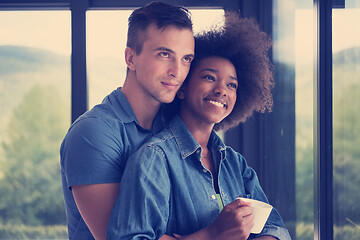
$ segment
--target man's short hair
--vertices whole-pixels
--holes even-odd
[[[192,31],[192,23],[190,13],[188,10],[182,7],[178,6],[171,5],[163,2],[151,2],[145,6],[140,8],[133,11],[128,20],[128,31],[127,46],[135,50],[137,54],[140,54],[142,50],[143,44],[146,39],[146,37],[144,33],[150,24],[155,24],[160,29],[165,29],[167,26],[172,25],[177,27],[181,29],[188,29]]]

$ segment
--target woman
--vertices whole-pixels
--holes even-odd
[[[257,235],[249,234],[253,223],[253,217],[250,206],[237,198],[241,195],[267,202],[266,196],[261,188],[254,170],[248,167],[244,158],[229,147],[225,146],[214,130],[225,130],[244,121],[255,111],[264,112],[271,109],[272,103],[271,90],[273,86],[271,66],[267,53],[271,45],[268,36],[260,31],[255,22],[229,13],[226,19],[226,25],[218,30],[212,30],[196,37],[195,58],[187,78],[178,93],[176,101],[164,109],[168,117],[172,117],[168,127],[154,137],[129,159],[121,184],[122,189],[112,213],[107,232],[108,239],[158,239],[165,234],[169,235],[178,234],[185,239],[246,239],[250,238],[273,239],[291,239],[279,214],[273,210],[262,232]]]

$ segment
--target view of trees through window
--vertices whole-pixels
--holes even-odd
[[[360,1],[351,0],[346,2],[345,9],[334,9],[333,14],[333,100],[333,186],[334,193],[333,198],[334,204],[333,208],[334,216],[334,240],[351,239],[360,239],[360,205],[359,207],[360,193],[359,189],[360,183],[360,121],[360,114],[359,110],[360,102],[360,31],[354,31],[352,26],[359,21],[360,13]]]
[[[67,239],[64,205],[61,189],[59,158],[59,145],[70,124],[70,53],[71,49],[70,42],[70,11],[0,11],[0,107],[0,235],[0,239]]]
[[[59,157],[60,144],[70,124],[70,103],[71,79],[70,72],[71,36],[70,11],[0,11],[0,18],[0,205],[0,239],[67,239],[64,205],[61,188]],[[360,113],[358,109],[360,102],[360,36],[351,26],[360,21],[359,4],[348,9],[334,9],[333,14],[333,87],[334,91],[333,108],[334,113],[333,130],[334,154],[334,239],[360,239],[360,206],[356,203],[360,198],[358,187],[360,183],[360,147]],[[296,109],[296,234],[292,239],[311,240],[314,234],[313,191],[313,18],[312,1],[294,0],[290,1],[276,0],[274,6],[274,60],[282,64],[274,65],[294,70],[295,75]],[[87,39],[89,103],[90,107],[98,103],[116,87],[121,86],[125,76],[126,67],[123,63],[123,51],[125,44],[126,29],[116,28],[114,21],[123,26],[131,11],[88,11],[87,16]],[[205,27],[219,22],[223,10],[208,10],[206,14],[193,10],[193,16],[195,31],[199,31]],[[289,8],[294,9],[293,22],[281,20],[289,18]],[[103,26],[114,25],[107,33]]]
[[[360,20],[360,0],[346,0],[345,8],[333,9],[332,15],[333,57],[333,157],[334,167],[333,171],[334,239],[360,239],[360,209],[357,202],[360,198],[358,188],[360,184],[360,172],[359,128],[360,114],[358,110],[360,103],[360,31],[354,31],[353,24]],[[314,78],[313,74],[314,38],[313,1],[293,0],[275,0],[274,5],[274,61],[282,63],[286,70],[280,71],[281,76],[291,79],[289,72],[294,67],[295,80],[296,138],[296,234],[293,238],[304,240],[314,239],[314,213],[313,166],[314,162],[313,149],[313,134]]]

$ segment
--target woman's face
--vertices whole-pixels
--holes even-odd
[[[236,71],[234,65],[227,59],[220,57],[209,57],[201,60],[193,71],[193,72],[186,85],[179,91],[178,96],[182,99],[181,110],[180,110],[182,117],[185,121],[190,119],[197,124],[202,123],[209,123],[214,124],[220,122],[231,113],[236,101],[238,84]]]

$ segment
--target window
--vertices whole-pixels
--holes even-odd
[[[59,146],[70,123],[70,49],[70,11],[0,11],[0,104],[1,108],[0,119],[0,233],[0,239],[33,238],[67,238],[67,233],[59,172]]]
[[[87,59],[88,79],[89,101],[89,110],[95,105],[101,103],[102,99],[112,91],[122,86],[126,76],[126,67],[124,55],[124,51],[126,46],[127,32],[127,20],[132,11],[132,10],[119,10],[114,11],[87,11]],[[110,27],[103,27],[105,26],[112,26]]]
[[[252,6],[248,1],[243,7],[243,15],[256,16],[263,30],[271,34],[273,41],[272,58],[275,69],[274,74],[275,87],[273,92],[274,96],[274,105],[271,113],[255,115],[253,119],[249,119],[238,131],[228,134],[228,144],[232,145],[240,151],[258,174],[260,182],[271,203],[280,213],[293,239],[314,239],[313,170],[313,80],[313,1],[291,0],[276,0],[262,4]],[[259,8],[254,12],[253,7]]]
[[[360,115],[359,111],[360,101],[360,35],[359,31],[354,30],[354,26],[360,21],[360,1],[345,1],[345,8],[333,9],[332,13],[333,33],[333,39],[332,43],[333,49],[333,184],[334,240],[346,239],[360,239],[360,210],[358,202],[360,198],[359,186],[360,184],[360,151],[359,147],[360,143]]]
[[[278,184],[285,185],[286,190],[294,186],[294,192],[288,191],[280,196],[288,200],[281,203],[288,205],[284,208],[292,207],[291,215],[287,214],[288,210],[283,214],[285,223],[289,230],[293,239],[313,239],[314,234],[313,195],[313,95],[313,37],[313,19],[312,0],[305,1],[299,0],[288,1],[282,0],[275,0],[273,7],[273,37],[274,41],[273,54],[273,58],[275,66],[275,82],[276,86],[275,99],[278,99],[274,107],[282,117],[275,125],[281,125],[281,129],[284,140],[281,147],[276,148],[275,151],[285,152],[289,152],[288,155],[274,152],[283,159],[277,163],[293,161],[293,164],[287,164],[288,168],[283,170],[292,172],[293,174],[283,175],[288,177],[282,181],[278,181]],[[287,186],[289,182],[293,182],[292,186]]]
[[[331,232],[327,239],[360,239],[360,210],[356,204],[359,197],[359,127],[359,54],[360,38],[356,28],[359,21],[360,0],[280,0],[258,1],[223,1],[213,0],[206,2],[206,7],[192,1],[178,1],[193,12],[195,32],[202,23],[213,24],[196,13],[200,8],[207,7],[205,16],[218,21],[223,9],[241,10],[243,16],[255,17],[266,32],[272,34],[274,45],[272,54],[276,72],[275,105],[271,114],[256,116],[244,125],[225,134],[225,141],[245,156],[251,166],[255,168],[271,203],[280,211],[293,239],[318,239],[319,233]],[[57,239],[67,238],[63,206],[58,205],[62,195],[58,175],[59,145],[71,121],[90,107],[100,102],[102,98],[115,88],[122,85],[126,69],[123,58],[124,42],[126,19],[130,9],[142,5],[142,1],[135,0],[128,3],[114,0],[72,1],[37,1],[1,0],[0,5],[0,170],[0,238],[15,239],[20,237]],[[323,65],[326,70],[330,70],[329,57],[320,59],[322,65],[314,65],[313,56],[322,49],[329,50],[332,42],[332,76],[315,74]],[[314,12],[318,6],[328,6],[333,1],[332,17],[325,19]],[[332,95],[328,98],[315,99],[316,93],[329,91],[325,83],[330,83]],[[317,220],[320,210],[323,216],[331,207],[329,222],[318,224]],[[316,43],[313,29],[317,26],[325,39]],[[324,111],[331,113],[328,121],[318,121],[317,117],[326,118]],[[318,148],[332,150],[318,157]],[[325,129],[326,134],[318,138],[319,129]],[[332,32],[328,36],[325,30],[332,25]],[[83,46],[87,43],[86,58]],[[330,145],[324,142],[329,135]],[[325,181],[317,179],[326,175]],[[86,40],[81,34],[86,31]],[[85,103],[89,95],[89,106]],[[86,79],[86,65],[89,73]],[[324,166],[324,162],[332,162]]]

